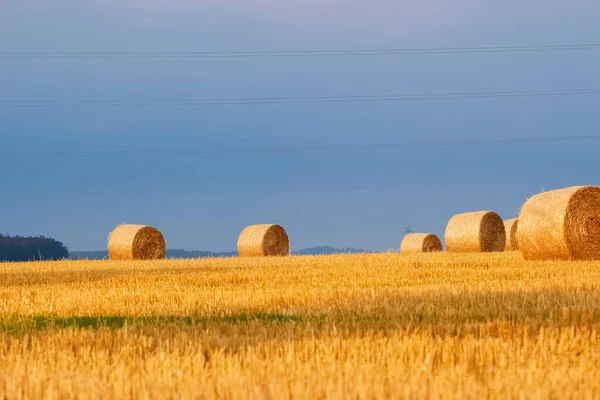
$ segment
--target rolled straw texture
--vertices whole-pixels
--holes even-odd
[[[446,247],[447,252],[499,252],[504,251],[506,239],[506,235],[503,221],[499,215],[491,211],[479,211],[460,214],[453,216],[447,224],[445,235]]]
[[[290,250],[290,244],[288,235],[282,226],[274,224],[262,224],[260,225],[254,225],[246,227],[241,233],[238,240],[238,252],[240,257],[287,256]]]
[[[519,250],[518,237],[517,238],[518,222],[518,217],[513,219],[506,220],[504,221],[506,236],[506,242],[505,251],[515,251]]]
[[[530,260],[570,260],[595,260],[600,259],[600,187],[590,186],[576,186],[563,189],[541,193],[529,198],[521,209],[517,234],[520,249],[525,259]]]
[[[419,233],[412,233],[406,235],[403,239],[401,243],[400,250],[401,253],[416,252],[438,252],[442,251],[442,244],[439,238],[435,234]]]
[[[116,227],[114,231],[110,233],[108,246],[109,258],[113,260],[139,260],[162,259],[166,257],[166,245],[165,240],[160,231],[153,227],[142,225],[123,224]]]

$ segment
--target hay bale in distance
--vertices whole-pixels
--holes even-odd
[[[449,221],[447,225],[445,234],[446,248],[447,252],[499,252],[504,251],[506,239],[506,235],[503,221],[497,213],[490,211],[479,211],[460,214],[453,216]]]
[[[517,236],[518,222],[518,217],[513,219],[506,220],[504,221],[506,236],[506,240],[505,251],[515,251],[519,250],[518,240]]]
[[[287,256],[290,250],[290,244],[288,236],[286,232],[282,226],[274,224],[261,224],[246,227],[241,233],[238,240],[238,252],[240,257]]]
[[[590,186],[575,186],[567,188],[551,191],[538,194],[528,199],[521,209],[517,234],[520,249],[525,259],[530,260],[554,259],[559,260],[595,260],[600,259],[600,187]]]
[[[108,245],[109,258],[113,260],[139,260],[162,259],[166,257],[166,243],[164,238],[160,231],[151,226],[139,225],[123,224],[116,227],[114,231],[110,233]]]
[[[433,234],[421,233],[411,233],[406,235],[403,239],[401,243],[400,250],[401,253],[414,252],[442,252],[442,244],[440,240],[437,235]]]

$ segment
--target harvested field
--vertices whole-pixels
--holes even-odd
[[[598,262],[526,262],[518,252],[502,253],[459,254],[453,253],[348,255],[309,257],[281,257],[230,259],[129,261],[72,261],[0,265],[0,396],[4,398],[74,397],[85,398],[349,398],[513,398],[517,397],[596,398],[600,396],[600,272]]]

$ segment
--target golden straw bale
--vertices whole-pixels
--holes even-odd
[[[506,236],[506,242],[505,251],[514,251],[519,250],[518,238],[517,237],[518,221],[518,217],[513,219],[506,220],[504,221]]]
[[[290,250],[290,244],[288,236],[286,232],[282,226],[274,224],[262,224],[260,225],[254,225],[246,227],[241,233],[238,240],[238,252],[240,257],[282,256],[288,255]]]
[[[433,234],[421,233],[410,233],[405,236],[402,241],[400,248],[400,252],[437,252],[442,251],[442,244],[440,240],[437,235]]]
[[[139,260],[162,259],[166,257],[166,245],[164,237],[159,230],[150,226],[140,225],[123,224],[116,227],[114,231],[110,233],[108,245],[109,258],[115,260]]]
[[[453,216],[450,220],[447,225],[445,234],[446,248],[448,252],[500,252],[505,249],[506,235],[503,221],[499,215],[491,211],[479,211],[460,214]]]
[[[521,210],[519,218],[519,225],[517,233],[519,245],[525,259],[532,260],[552,259],[565,260],[593,260],[600,259],[600,187],[590,186],[576,186],[538,194],[528,199]]]

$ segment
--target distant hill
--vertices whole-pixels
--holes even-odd
[[[220,252],[202,251],[194,250],[172,249],[167,249],[167,258],[212,258],[235,257],[239,254],[236,252]]]
[[[69,259],[81,259],[98,260],[107,259],[108,257],[108,252],[106,251],[70,251],[69,254]]]
[[[318,255],[341,254],[350,254],[367,253],[371,252],[361,249],[349,248],[335,248],[328,246],[319,246],[317,247],[313,247],[292,252],[292,254],[297,255]]]
[[[216,252],[178,249],[167,249],[167,258],[180,258],[184,259],[203,258],[226,257],[232,257],[237,256],[237,252]],[[108,251],[72,251],[68,254],[70,259],[78,259],[99,260],[108,259]]]
[[[180,258],[184,259],[205,258],[211,258],[236,257],[238,252],[218,252],[191,250],[174,249],[167,249],[167,258]],[[319,246],[299,250],[291,253],[294,255],[316,255],[339,254],[344,254],[371,253],[365,250],[352,248],[335,248],[327,246]],[[68,254],[70,259],[80,259],[99,260],[108,259],[108,251],[72,251]]]

